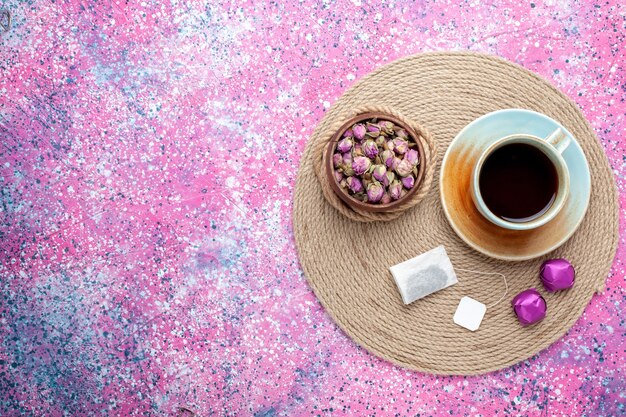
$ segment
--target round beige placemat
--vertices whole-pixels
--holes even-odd
[[[316,129],[304,152],[296,184],[293,219],[295,237],[301,264],[309,283],[328,312],[349,336],[368,351],[403,367],[435,374],[478,374],[502,368],[530,357],[560,338],[578,319],[595,291],[601,291],[613,260],[618,238],[618,206],[616,190],[610,168],[599,142],[577,106],[559,91],[537,76],[521,67],[498,58],[480,54],[456,52],[422,54],[398,60],[371,73],[344,94],[327,113]],[[453,232],[442,211],[437,181],[433,182],[429,195],[399,218],[388,222],[357,223],[339,214],[324,198],[312,166],[312,146],[336,119],[354,108],[372,103],[391,106],[426,127],[432,134],[442,155],[453,138],[467,123],[486,113],[505,108],[527,108],[546,114],[564,125],[578,139],[590,164],[592,191],[588,212],[578,231],[560,248],[545,257],[517,263],[499,261],[486,257],[471,249]],[[467,295],[489,305],[497,300],[504,290],[501,278],[458,272],[459,284],[405,306],[402,302],[388,267],[441,245],[445,247],[456,269],[506,273],[510,292],[502,303],[488,310],[479,331],[471,332],[454,324],[452,318],[461,297]],[[571,290],[550,294],[544,291],[537,276],[541,261],[553,257],[566,257],[576,266],[577,282]],[[548,307],[546,319],[525,329],[519,325],[508,301],[517,293],[530,287],[537,287],[545,297]],[[440,157],[434,177],[439,177]]]

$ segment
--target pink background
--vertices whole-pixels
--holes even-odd
[[[328,107],[359,78],[387,63],[410,54],[438,50],[470,50],[499,55],[541,75],[575,101],[592,124],[614,170],[622,204],[625,200],[626,120],[626,7],[618,1],[482,2],[390,2],[372,7],[360,1],[199,3],[179,2],[34,1],[30,4],[9,0],[2,4],[14,14],[11,32],[0,36],[0,176],[1,180],[0,415],[159,415],[308,416],[312,415],[441,416],[539,415],[544,416],[612,416],[626,414],[626,292],[623,239],[604,294],[594,297],[584,315],[564,338],[531,359],[502,371],[475,377],[435,377],[398,368],[358,348],[329,318],[306,283],[297,259],[291,226],[293,188],[304,144]]]

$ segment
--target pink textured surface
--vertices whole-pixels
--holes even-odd
[[[361,350],[329,319],[306,283],[298,263],[291,230],[292,193],[302,149],[325,109],[359,78],[386,63],[409,54],[437,50],[473,50],[499,55],[540,74],[572,98],[591,122],[614,169],[622,205],[625,201],[626,120],[625,7],[622,2],[561,1],[548,5],[516,2],[393,2],[374,7],[354,1],[296,3],[262,2],[202,4],[198,2],[21,2],[9,0],[2,4],[14,14],[13,28],[0,37],[0,176],[1,180],[0,415],[190,415],[182,406],[200,415],[275,416],[337,415],[484,416],[502,415],[615,416],[626,412],[626,293],[623,239],[604,294],[594,297],[583,316],[566,336],[536,357],[505,370],[478,377],[435,377],[400,369]]]

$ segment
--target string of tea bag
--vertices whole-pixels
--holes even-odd
[[[486,305],[468,296],[462,297],[453,318],[455,323],[471,331],[474,331],[478,329],[486,312],[487,308],[492,308],[502,302],[508,293],[508,283],[504,274],[495,272],[483,272],[457,268],[454,270],[459,271],[483,275],[498,276],[502,277],[505,286],[505,290],[501,297],[492,304]]]

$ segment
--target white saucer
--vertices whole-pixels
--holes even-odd
[[[590,195],[590,173],[588,164],[582,149],[571,133],[556,121],[542,114],[533,111],[520,109],[506,109],[487,114],[473,121],[460,131],[448,148],[443,160],[440,173],[440,190],[443,209],[450,224],[457,234],[471,247],[484,254],[497,259],[516,261],[531,259],[545,254],[557,248],[569,239],[581,223],[588,207]],[[483,150],[496,140],[505,136],[517,133],[529,134],[544,138],[559,127],[573,139],[562,155],[567,164],[570,175],[570,193],[564,207],[555,218],[545,225],[531,231],[516,231],[504,229],[488,221],[477,210],[470,195],[470,178],[474,163]]]

